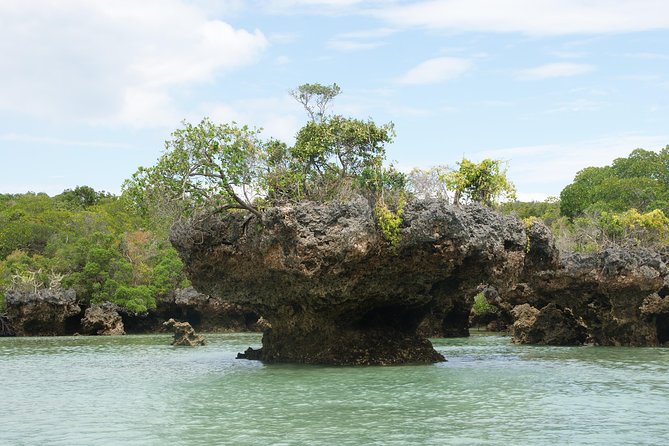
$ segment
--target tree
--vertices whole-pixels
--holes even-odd
[[[490,206],[499,202],[501,198],[515,199],[515,186],[508,179],[506,175],[506,168],[502,167],[504,163],[500,160],[485,159],[477,164],[464,158],[458,163],[459,169],[444,174],[444,180],[450,189],[454,191],[454,204],[458,205],[462,199],[480,203]]]
[[[253,201],[263,194],[265,185],[264,181],[267,168],[267,144],[259,139],[259,130],[235,124],[215,124],[205,117],[199,124],[193,125],[184,121],[184,127],[175,131],[165,145],[165,151],[155,166],[148,168],[140,168],[123,186],[124,193],[141,206],[147,206],[147,200],[157,196],[165,197],[168,202],[178,204],[179,211],[187,213],[206,208],[215,212],[231,209],[240,209],[247,210],[260,218],[260,214]]]
[[[379,126],[370,120],[366,121],[337,115],[324,119],[320,122],[310,121],[298,132],[295,145],[290,152],[296,166],[299,166],[303,190],[308,199],[327,199],[337,195],[346,187],[354,184],[356,179],[364,176],[371,177],[372,171],[380,174],[385,156],[385,144],[392,142],[394,135],[394,125],[390,123]]]
[[[325,115],[328,107],[333,99],[341,93],[341,88],[335,83],[328,86],[317,83],[310,84],[308,83],[299,86],[295,89],[290,91],[291,96],[297,100],[304,107],[312,121],[317,122],[321,122],[325,119]]]
[[[573,182],[564,188],[560,195],[560,210],[562,215],[572,219],[588,213],[598,213],[603,211],[624,212],[633,208],[645,213],[658,208],[669,212],[669,145],[658,153],[641,149],[634,150],[628,157],[615,159],[610,166],[585,168],[577,173]]]
[[[432,198],[442,200],[448,200],[448,188],[444,179],[448,171],[448,167],[444,166],[438,166],[425,169],[414,168],[408,175],[408,191],[416,197],[421,199]]]
[[[95,205],[102,199],[112,197],[109,193],[103,191],[98,192],[89,186],[76,186],[74,190],[67,189],[60,194],[54,197],[55,199],[64,203],[71,208],[86,208]]]

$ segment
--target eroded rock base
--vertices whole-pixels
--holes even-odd
[[[263,346],[260,350],[249,349],[245,352],[239,354],[238,358],[259,360],[269,363],[292,363],[346,366],[381,365],[416,364],[429,364],[445,361],[444,356],[435,350],[429,340],[416,335],[386,331],[362,331],[351,329],[340,330],[336,332],[317,330],[306,332],[301,330],[289,331],[278,331],[272,328],[264,334],[262,342]]]

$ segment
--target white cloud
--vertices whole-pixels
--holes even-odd
[[[550,78],[574,76],[584,74],[593,71],[595,67],[588,64],[566,63],[551,63],[519,71],[517,75],[518,79],[533,80],[537,80]]]
[[[237,29],[222,21],[208,18],[203,10],[182,0],[110,1],[65,0],[56,2],[8,0],[0,3],[0,109],[23,114],[53,117],[66,117],[94,123],[121,123],[142,126],[171,124],[178,114],[174,102],[174,91],[179,88],[210,81],[218,74],[253,62],[268,44],[262,32]]]
[[[472,64],[467,60],[458,58],[446,57],[440,57],[431,59],[425,61],[410,70],[399,79],[399,83],[417,85],[438,83],[457,78],[471,68]]]
[[[355,32],[343,33],[333,37],[328,43],[328,47],[341,51],[352,51],[372,49],[382,46],[386,44],[385,38],[395,33],[396,30],[389,28],[381,28]]]
[[[378,8],[373,14],[397,26],[414,26],[462,31],[503,32],[517,32],[534,35],[590,34],[595,33],[630,32],[669,28],[669,3],[665,0],[465,0],[428,0]]]

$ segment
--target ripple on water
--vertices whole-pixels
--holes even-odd
[[[208,346],[193,349],[169,347],[169,335],[146,336],[0,339],[0,400],[12,404],[0,419],[0,444],[21,445],[152,445],[175,444],[204,445],[220,444],[243,445],[356,445],[361,444],[406,445],[454,444],[469,445],[526,444],[661,444],[669,435],[669,388],[666,378],[669,367],[667,349],[569,348],[516,346],[503,336],[476,336],[466,339],[434,340],[435,347],[448,358],[448,362],[425,366],[343,368],[262,364],[258,362],[234,360],[236,353],[260,342],[258,335],[208,334]]]

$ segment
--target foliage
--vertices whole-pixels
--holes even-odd
[[[60,194],[54,197],[54,199],[62,203],[67,207],[71,209],[83,208],[87,208],[99,203],[102,199],[111,197],[111,194],[103,191],[99,193],[89,186],[77,186],[74,190],[67,189]]]
[[[338,116],[324,118],[321,122],[309,121],[297,134],[295,145],[290,151],[294,168],[302,183],[302,190],[305,198],[320,201],[332,199],[343,193],[349,188],[356,185],[356,179],[368,178],[374,175],[381,176],[383,171],[383,161],[385,157],[385,144],[392,142],[394,131],[392,122],[379,126],[370,120],[366,121]]]
[[[499,205],[499,210],[504,213],[508,214],[512,214],[522,220],[534,217],[541,219],[548,225],[560,217],[560,203],[558,199],[554,197],[550,197],[543,201],[533,201],[529,202],[513,201],[506,202]]]
[[[290,91],[291,96],[303,105],[308,114],[311,121],[320,122],[324,120],[328,107],[332,100],[341,93],[341,88],[335,83],[328,86],[316,83],[312,84],[308,83],[299,86],[295,89]]]
[[[475,316],[482,316],[490,314],[497,314],[499,310],[497,307],[489,303],[485,297],[483,293],[478,293],[474,298],[474,302],[472,307],[472,311]]]
[[[191,213],[205,208],[217,210],[243,209],[259,216],[259,212],[252,202],[260,195],[264,187],[263,176],[267,170],[265,142],[259,139],[259,130],[234,124],[215,124],[205,117],[197,126],[184,121],[184,127],[173,132],[171,140],[165,142],[165,151],[155,166],[147,168],[142,167],[123,185],[124,193],[145,212],[151,200],[157,197],[162,197],[169,203],[176,206],[178,213]]]
[[[293,96],[301,102],[312,118],[298,132],[294,146],[290,147],[280,141],[260,139],[260,130],[234,124],[216,124],[206,118],[196,125],[185,122],[183,127],[172,134],[172,139],[166,142],[165,151],[155,166],[147,168],[141,167],[123,186],[123,195],[145,215],[157,220],[170,221],[180,216],[201,212],[220,212],[235,209],[240,209],[250,212],[260,219],[262,206],[307,199],[321,202],[336,199],[348,199],[353,192],[369,193],[370,179],[395,182],[402,180],[395,170],[384,168],[385,146],[394,136],[393,124],[376,125],[373,121],[326,115],[328,103],[341,92],[337,85],[304,84],[293,91]]]
[[[591,212],[623,212],[630,209],[637,209],[641,212],[647,212],[657,208],[669,212],[669,145],[658,153],[637,148],[626,158],[616,158],[610,166],[598,167],[588,167],[578,172],[573,182],[562,190],[560,197],[560,210],[562,215],[573,218],[585,215]]]
[[[150,222],[136,213],[124,200],[105,193],[89,194],[98,198],[93,202],[84,203],[65,200],[66,192],[51,198],[44,194],[22,194],[0,196],[0,219],[14,224],[0,226],[0,297],[10,288],[32,291],[43,288],[72,287],[77,291],[78,299],[84,302],[110,301],[135,311],[143,311],[155,305],[155,297],[187,284],[181,262],[166,238],[166,233],[146,230]],[[16,233],[10,230],[21,226],[28,229]],[[80,187],[81,192],[90,188]]]
[[[602,212],[598,220],[599,226],[610,243],[621,244],[630,244],[647,246],[652,245],[661,245],[669,242],[669,220],[661,210],[657,209],[643,214],[635,209],[631,209],[622,213],[614,213]]]
[[[458,170],[450,171],[444,175],[443,179],[450,190],[454,190],[454,204],[460,204],[461,200],[476,202],[490,206],[499,202],[502,198],[509,199],[515,199],[515,186],[508,180],[503,162],[499,160],[485,159],[478,164],[464,158],[458,163]]]
[[[385,202],[381,201],[378,202],[375,208],[375,213],[378,225],[385,239],[390,243],[393,248],[397,248],[401,239],[401,227],[404,211],[404,201],[402,197],[400,197],[395,210],[389,209]]]

